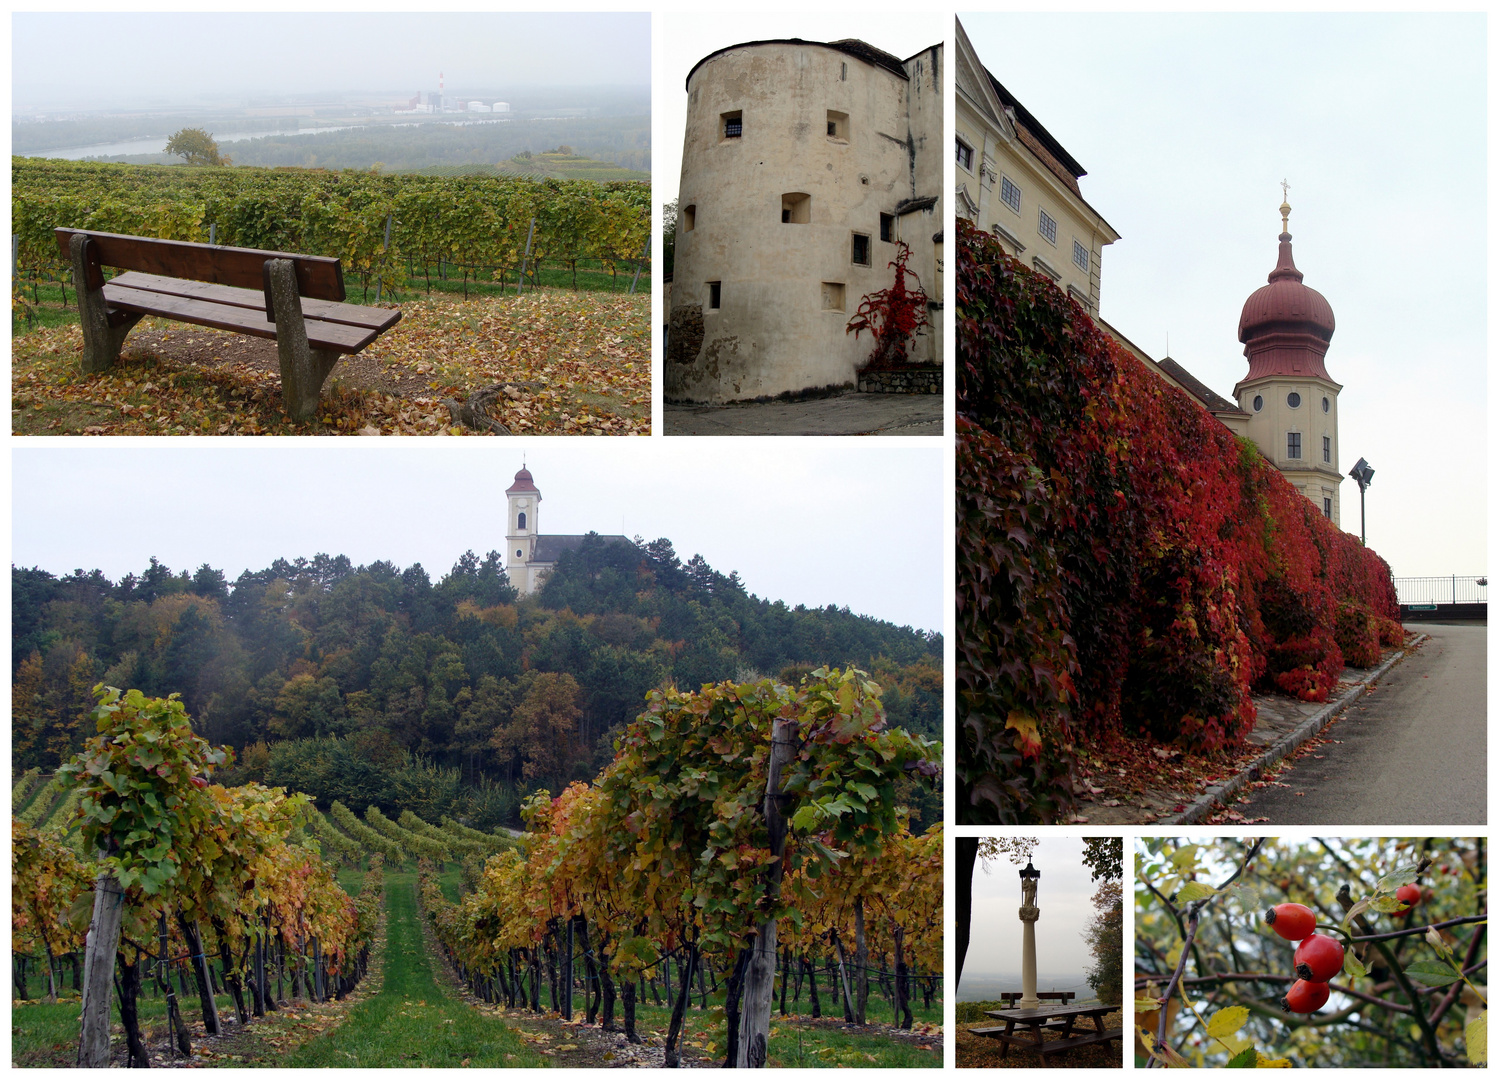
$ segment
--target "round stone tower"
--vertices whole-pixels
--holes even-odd
[[[917,255],[910,264],[930,291],[934,284],[922,269],[922,252],[942,228],[931,213],[913,212],[917,146],[912,123],[912,81],[902,60],[859,41],[817,43],[795,39],[752,42],[728,47],[700,60],[686,79],[689,99],[683,152],[672,296],[663,386],[667,400],[711,402],[754,399],[852,385],[872,349],[871,337],[844,332],[862,297],[893,284],[896,241],[904,239]]]
[[[1324,361],[1335,327],[1332,309],[1322,294],[1303,284],[1303,274],[1294,266],[1288,220],[1291,207],[1283,202],[1278,261],[1266,284],[1247,298],[1238,329],[1250,370],[1233,390],[1240,406],[1250,417],[1248,435],[1285,476],[1336,524],[1340,523],[1338,420],[1338,394],[1342,387],[1329,376]]]

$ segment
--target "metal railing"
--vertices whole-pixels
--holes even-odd
[[[1467,576],[1453,575],[1440,577],[1394,577],[1393,581],[1399,602],[1403,604],[1462,603],[1486,603],[1486,588],[1488,583],[1486,576]]]

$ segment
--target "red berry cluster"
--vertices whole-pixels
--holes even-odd
[[[1288,1012],[1315,1013],[1329,998],[1328,981],[1342,969],[1344,953],[1342,945],[1332,937],[1315,933],[1316,915],[1311,909],[1299,904],[1286,903],[1267,910],[1265,921],[1285,940],[1299,942],[1293,961],[1298,978],[1281,1001],[1282,1008]]]

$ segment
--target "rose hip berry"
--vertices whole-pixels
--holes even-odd
[[[1315,929],[1316,917],[1314,912],[1303,905],[1292,903],[1283,903],[1266,911],[1265,920],[1284,940],[1299,942],[1312,935]]]
[[[1328,999],[1330,994],[1328,983],[1303,980],[1297,980],[1281,1000],[1281,1006],[1284,1011],[1306,1014],[1316,1012]]]
[[[1344,947],[1335,939],[1327,935],[1313,934],[1300,943],[1295,952],[1293,960],[1295,973],[1303,981],[1325,983],[1338,974],[1342,969],[1344,958]]]
[[[1406,905],[1394,914],[1403,914],[1411,910],[1417,904],[1421,902],[1421,890],[1417,885],[1409,884],[1400,887],[1396,892],[1396,898]]]

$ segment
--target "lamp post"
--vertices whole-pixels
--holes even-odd
[[[1375,471],[1362,456],[1351,470],[1349,476],[1355,480],[1358,485],[1360,492],[1361,524],[1361,543],[1366,544],[1364,508],[1364,494],[1371,481]]]
[[[1037,992],[1037,971],[1034,927],[1040,913],[1035,901],[1037,885],[1040,875],[1028,859],[1027,866],[1019,871],[1022,889],[1022,904],[1019,910],[1019,917],[1023,924],[1022,977],[1022,996],[1016,1006],[1020,1009],[1035,1009],[1041,1007]]]

